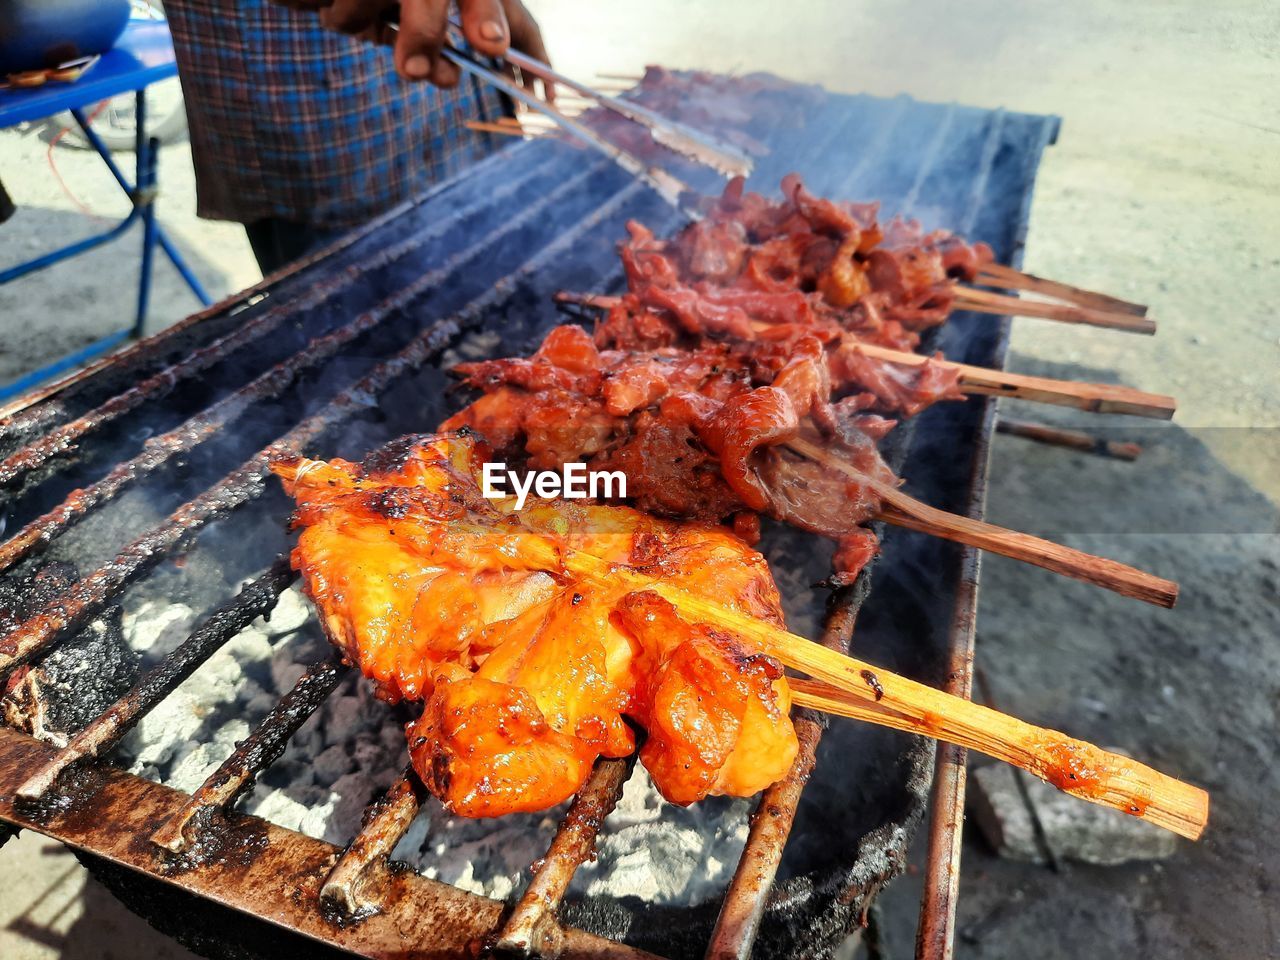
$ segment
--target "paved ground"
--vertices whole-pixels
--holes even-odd
[[[742,71],[763,69],[833,88],[1057,113],[1065,118],[1062,138],[1045,159],[1033,209],[1027,265],[1033,271],[1145,300],[1162,323],[1154,341],[1023,321],[1013,341],[1017,369],[1113,380],[1180,397],[1177,425],[1160,431],[1125,422],[1115,430],[1150,447],[1137,465],[1108,462],[1000,438],[990,499],[993,519],[1150,567],[1185,584],[1176,612],[1150,610],[998,560],[986,563],[979,652],[1003,708],[1129,749],[1213,789],[1216,813],[1207,839],[1159,867],[1073,868],[1064,874],[997,861],[970,837],[965,862],[959,957],[1280,956],[1269,893],[1277,882],[1276,745],[1280,571],[1280,318],[1280,181],[1279,20],[1271,3],[998,4],[982,0],[958,8],[940,1],[891,4],[825,1],[785,8],[762,2],[595,4],[538,0],[553,55],[571,73],[636,72],[646,62]],[[29,836],[0,851],[0,955],[6,958],[176,956],[44,842]],[[0,380],[126,322],[132,311],[131,264],[104,252],[0,290]],[[0,231],[0,263],[90,229],[50,176],[40,137],[0,133],[0,168],[22,211]],[[195,220],[187,147],[174,146],[164,151],[162,215],[215,294],[238,289],[258,277],[240,231]],[[55,158],[67,181],[96,213],[117,216],[124,208],[95,158],[58,147]],[[892,957],[910,955],[914,888],[909,877],[884,900]],[[155,301],[156,322],[173,321],[193,309],[188,295],[162,265]]]

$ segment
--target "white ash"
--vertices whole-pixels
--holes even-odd
[[[615,811],[606,820],[594,858],[579,870],[571,890],[576,894],[616,897],[631,895],[660,905],[689,905],[724,892],[746,838],[751,801],[713,799],[684,808],[663,800],[642,767],[637,766]],[[540,813],[477,821],[448,815],[438,803],[432,802],[426,814],[413,823],[393,855],[415,865],[423,875],[502,900],[524,885],[530,865],[545,854],[568,804]]]
[[[135,611],[125,610],[122,617],[122,627],[125,638],[131,648],[140,653],[148,653],[155,647],[161,654],[169,652],[189,634],[194,624],[195,612],[187,605],[159,600],[145,600]]]
[[[723,892],[733,872],[746,839],[752,800],[720,798],[710,799],[688,807],[675,806],[663,800],[642,768],[638,766],[614,812],[607,818],[595,861],[584,865],[575,880],[575,889],[592,896],[638,896],[651,903],[676,905],[696,903]]]
[[[141,722],[122,744],[134,772],[191,793],[207,778],[309,667],[330,653],[308,603],[296,587],[283,594],[269,621],[258,620],[230,641]],[[352,672],[292,739],[283,757],[267,770],[240,808],[285,827],[343,846],[358,832],[365,807],[393,783],[408,762],[403,724],[411,714],[377,700],[369,683]],[[579,870],[573,892],[593,896],[637,896],[657,904],[692,904],[724,892],[746,837],[750,801],[714,799],[684,809],[665,802],[639,767],[604,827],[596,858]],[[430,799],[393,854],[426,875],[496,899],[507,899],[527,883],[530,865],[544,855],[568,804],[542,813],[475,821],[448,815],[438,802]],[[151,660],[171,651],[197,626],[198,614],[183,605],[148,600],[124,615],[126,637]]]

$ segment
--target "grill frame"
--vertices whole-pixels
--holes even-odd
[[[308,276],[314,289],[314,277],[348,251],[393,225],[413,210],[447,195],[454,185],[448,182],[418,201],[391,212],[303,264],[299,264],[157,336],[145,341],[124,354],[10,407],[10,416],[0,424],[0,443],[23,445],[53,424],[73,419],[100,394],[108,395],[137,375],[137,371],[173,358],[179,363],[188,363],[194,351],[207,347],[207,340],[230,337],[269,314],[278,304],[282,310],[296,310],[297,300],[307,298]],[[911,831],[925,808],[926,782],[914,783],[910,802],[901,820],[884,836],[867,841],[881,853],[874,867],[868,867],[861,855],[856,860],[864,869],[851,871],[842,889],[825,891],[824,901],[838,902],[838,908],[821,910],[824,916],[805,916],[805,911],[820,899],[801,882],[749,884],[730,898],[730,907],[747,920],[723,926],[712,942],[712,955],[742,956],[749,951],[763,915],[789,918],[793,931],[824,928],[828,936],[834,928],[847,929],[865,909],[877,888],[901,869]],[[123,865],[156,874],[156,853],[140,834],[127,850],[108,849],[79,827],[95,808],[91,794],[80,780],[105,784],[130,796],[161,796],[127,775],[77,767],[76,776],[64,779],[70,789],[71,805],[47,803],[25,808],[11,796],[18,786],[9,775],[12,765],[4,759],[23,756],[27,761],[40,756],[41,744],[18,744],[7,731],[0,741],[0,819],[28,826]],[[362,919],[354,936],[346,936],[351,927],[325,922],[333,936],[319,938],[345,947],[355,945],[368,956],[387,955],[373,950],[391,949],[387,943],[377,937],[378,924],[398,914],[407,901],[418,916],[442,898],[430,880],[420,885],[386,868],[376,845],[371,856],[354,875],[362,883],[368,881],[378,889],[382,912]],[[980,516],[984,499],[987,448],[994,420],[994,401],[988,398],[954,406],[964,410],[944,412],[940,423],[925,427],[925,433],[950,430],[957,436],[957,422],[971,433],[970,471],[963,484],[942,484],[953,503],[934,502]],[[955,570],[957,589],[947,620],[949,671],[956,691],[967,692],[967,679],[972,652],[973,618],[976,611],[977,557],[974,551],[954,547],[947,562]],[[948,873],[963,794],[963,758],[944,750],[939,776],[934,782],[935,800],[943,816],[936,816],[930,856],[930,876],[954,876],[954,869]],[[991,321],[957,317],[940,336],[949,355],[964,362],[1000,365],[1007,347],[1008,321],[992,325]],[[460,330],[481,320],[487,310],[516,288],[519,271],[471,302],[459,317],[439,321],[433,336],[426,338],[408,363],[420,366],[432,362]],[[1030,188],[1040,151],[1056,136],[1057,122],[1051,118],[1025,118],[1029,125],[1035,119],[1039,139],[1024,149],[1024,169],[1012,247],[1005,258],[1017,264],[1025,237]],[[596,955],[617,950],[631,956],[633,949],[610,944],[574,928],[546,927],[544,923],[558,905],[558,896],[540,916],[526,917],[525,931],[542,926],[547,933],[547,953],[562,950],[569,956],[583,950]],[[818,192],[837,194],[866,170],[879,149],[887,148],[902,117],[913,115],[912,101],[900,97],[883,108],[892,120],[884,125],[858,165],[846,173],[837,189],[818,188]],[[767,798],[755,821],[760,839],[749,847],[749,860],[762,853],[779,857],[790,828],[769,830],[766,825],[789,819],[785,806],[779,818],[770,811],[771,800]],[[847,645],[853,626],[853,618],[869,584],[865,577],[855,589],[845,592],[835,610],[827,642],[837,646]],[[954,905],[955,887],[945,884],[926,895],[921,936],[942,918],[944,924],[942,938],[929,937],[931,943],[950,943],[944,920]],[[494,902],[475,898],[465,901],[468,921],[482,920],[488,926],[478,935],[474,923],[448,927],[449,919],[440,920],[450,932],[459,932],[459,940],[448,938],[451,951],[462,941],[461,932],[467,933],[467,943],[494,930]],[[279,840],[282,849],[296,850],[302,861],[311,865],[326,864],[321,880],[337,857],[335,847],[322,851],[300,835],[282,831]],[[942,108],[942,121],[936,123],[925,148],[930,164],[950,143],[949,135],[963,109],[953,106]],[[974,214],[981,212],[977,202],[985,196],[986,182],[995,160],[995,152],[1005,144],[999,136],[988,135],[977,183],[971,188]],[[824,151],[838,141],[846,125],[833,122],[842,98],[827,97],[820,113],[830,124],[828,129],[818,128],[814,144]],[[567,905],[564,915],[603,928],[613,928],[616,919],[601,914],[598,905]],[[314,902],[319,893],[313,873],[299,868],[293,875],[299,879],[290,900]],[[79,612],[59,611],[59,620],[50,627],[50,636],[59,635],[92,614],[92,603]],[[276,837],[279,827],[259,828],[260,821],[234,814],[225,817],[227,823],[252,833],[264,828],[269,839]],[[801,721],[806,743],[816,751],[824,722],[811,717]],[[570,874],[584,855],[584,844],[567,844],[565,857],[555,861]],[[617,785],[603,777],[601,792],[587,791],[582,801],[587,804],[605,803]],[[910,748],[918,753],[911,766],[920,773],[926,773],[932,749],[917,741]],[[207,896],[218,891],[198,889],[203,885],[194,881],[209,865],[195,862],[195,869],[181,875],[191,879],[181,885]],[[905,199],[909,209],[927,182],[928,164],[914,179]],[[467,176],[483,175],[486,165],[512,164],[514,151],[505,151],[487,160]],[[308,918],[299,917],[286,924],[307,936],[318,936]],[[641,189],[632,185],[620,188],[614,198],[621,205]],[[518,930],[508,926],[505,945],[512,950],[521,947]],[[35,462],[25,473],[37,482],[45,478],[43,462]],[[539,261],[555,254],[554,250],[536,255],[521,267],[535,269]],[[798,785],[784,801],[792,807],[801,800]],[[243,324],[235,318],[266,303]],[[412,790],[397,795],[402,802],[418,799]],[[999,132],[1004,119],[990,120],[990,129]],[[359,404],[362,390],[354,389],[350,404]],[[234,904],[240,909],[258,902],[252,898]],[[16,665],[22,658],[8,654],[7,666]],[[358,266],[347,283],[357,283],[361,272]],[[162,377],[152,398],[164,395]],[[756,869],[756,876],[762,879],[770,872],[766,863],[764,870]],[[159,872],[171,871],[174,865],[166,860]],[[173,884],[176,874],[170,873],[162,879]],[[762,187],[773,189],[777,175]],[[403,820],[408,807],[400,809],[398,819]],[[61,445],[51,443],[48,448],[56,453]],[[459,902],[450,895],[443,898],[446,903]],[[439,933],[432,933],[432,942],[440,943]],[[514,148],[529,153],[533,145]],[[146,832],[148,836],[161,824],[155,823]],[[1000,119],[1008,116],[997,112],[989,115]],[[701,931],[706,924],[694,923],[693,927]],[[208,520],[222,515],[214,509]],[[34,651],[18,650],[24,658]],[[177,537],[170,546],[177,547],[182,538]],[[564,149],[547,144],[537,148]],[[867,104],[872,98],[853,98]],[[246,907],[259,916],[261,909]],[[212,815],[220,819],[224,815],[213,810]],[[334,282],[343,287],[341,274]],[[146,572],[140,562],[138,576]],[[255,770],[246,771],[250,781]]]

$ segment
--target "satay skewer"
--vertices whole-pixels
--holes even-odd
[[[1015,398],[1029,401],[1076,408],[1097,413],[1122,414],[1167,420],[1172,418],[1176,410],[1176,401],[1173,397],[1149,393],[1118,385],[1066,380],[1027,375],[935,358],[934,363],[960,372],[959,387],[965,394],[981,394]],[[917,366],[930,361],[928,356],[858,342],[854,348],[869,357],[901,365]]]
[[[791,681],[795,703],[892,728],[912,732],[975,749],[1029,771],[1070,794],[1138,816],[1188,838],[1198,838],[1208,820],[1208,793],[1128,758],[1106,752],[1094,746],[921,684],[812,642],[775,625],[688,592],[672,581],[611,562],[577,549],[547,544],[548,559],[573,575],[606,590],[652,590],[683,613],[747,639],[784,664],[816,679]]]
[[[1115,313],[1124,313],[1139,317],[1146,316],[1148,309],[1146,305],[1130,302],[1109,295],[1088,290],[1038,276],[990,261],[979,266],[974,282],[987,286],[1023,290],[1075,304]]]
[[[1151,335],[1156,332],[1156,322],[1148,318],[1130,313],[1106,311],[1070,303],[1055,303],[1011,296],[977,288],[956,284],[956,309],[989,314],[1041,318],[1067,323],[1093,326]]]
[[[1078,550],[1037,537],[938,509],[915,499],[897,488],[869,477],[813,441],[802,437],[796,437],[785,442],[786,448],[870,488],[881,501],[880,517],[888,523],[975,547],[1035,565],[1059,574],[1103,587],[1119,594],[1167,608],[1175,605],[1179,590],[1176,583],[1125,564]]]
[[[955,294],[954,308],[978,313],[1036,318],[1150,335],[1156,332],[1157,322],[1145,316],[1147,307],[1029,275],[997,264],[983,264],[973,281],[981,286],[972,286],[960,281],[952,281],[950,285]],[[1016,297],[983,288],[983,286],[1003,286],[1009,289],[1022,289],[1068,302],[1054,302]],[[666,241],[656,241],[649,245],[632,247],[639,252],[662,253],[667,247]],[[1001,272],[993,275],[983,271],[997,268]]]
[[[1125,414],[1158,419],[1171,419],[1176,409],[1175,398],[1145,392],[1122,386],[1032,376],[934,358],[934,363],[960,372],[959,386],[964,393],[1000,396],[1075,408],[1098,413]],[[845,342],[869,357],[901,365],[918,366],[931,361],[927,356],[864,343],[851,336]],[[619,297],[571,292],[560,292],[555,295],[556,302],[607,310],[621,302]],[[770,324],[757,321],[754,325],[758,332],[768,331]]]
[[[842,474],[873,493],[880,503],[878,517],[888,523],[979,548],[1038,566],[1071,578],[1097,585],[1122,595],[1165,607],[1173,607],[1178,595],[1178,584],[1127,565],[1033,536],[937,509],[911,497],[896,486],[862,472],[825,448],[815,430],[809,436],[801,435],[777,440],[776,444],[820,465],[830,473]]]
[[[568,88],[587,101],[618,114],[646,128],[654,141],[682,154],[729,177],[749,175],[753,166],[751,158],[734,147],[716,140],[703,132],[657,114],[636,102],[617,98],[605,92],[606,83],[592,87],[581,83],[555,70],[551,66],[511,47],[504,56],[508,62],[548,83]]]

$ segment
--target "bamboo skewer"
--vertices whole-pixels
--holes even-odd
[[[517,124],[503,124],[478,121],[467,121],[463,124],[469,129],[481,132],[486,132],[501,135],[535,139],[542,139],[547,138],[549,134],[539,131],[524,128]]]
[[[1171,397],[1149,393],[1122,386],[1063,380],[1025,375],[933,358],[933,362],[960,372],[959,386],[965,393],[1010,397],[1035,402],[1071,407],[1099,413],[1126,414],[1157,419],[1171,419],[1176,409],[1176,401]],[[849,349],[858,349],[866,356],[902,365],[919,366],[929,362],[931,358],[918,354],[863,343],[850,338]],[[608,310],[618,304],[621,298],[561,291],[554,296],[557,302]],[[761,332],[768,330],[771,324],[757,323],[754,327]]]
[[[1126,313],[1135,316],[1146,316],[1148,310],[1147,306],[1044,278],[997,263],[986,263],[979,268],[976,282],[988,286],[1024,290],[1078,305],[1116,313]]]
[[[1072,407],[1097,413],[1122,414],[1167,420],[1172,418],[1176,410],[1176,401],[1173,397],[1148,393],[1123,386],[1039,377],[960,363],[943,359],[934,359],[934,363],[960,372],[959,385],[963,392],[1015,398],[1035,402]],[[857,342],[855,348],[867,356],[901,365],[920,366],[930,361],[927,356]]]
[[[668,580],[661,579],[572,548],[557,549],[549,543],[545,547],[547,561],[606,590],[652,590],[685,614],[734,632],[786,665],[822,682],[793,680],[794,703],[969,747],[1026,769],[1070,794],[1138,816],[1193,840],[1201,834],[1208,817],[1208,793],[1135,761],[945,693],[816,644],[775,625],[688,592]]]
[[[1137,816],[1191,839],[1198,838],[1207,822],[1209,801],[1207,792],[1168,776],[1145,765],[1049,729],[1038,727],[966,700],[950,696],[882,671],[870,671],[885,694],[879,703],[841,687],[803,679],[791,680],[793,704],[926,736],[973,749],[1027,771],[1074,796]],[[857,668],[854,662],[838,665],[843,672]],[[903,689],[908,685],[921,688],[933,696],[921,696],[918,689]]]
[[[997,432],[1027,439],[1044,444],[1063,447],[1114,459],[1134,461],[1142,454],[1142,447],[1138,443],[1106,440],[1081,431],[1062,429],[1039,423],[1002,417],[997,420]]]
[[[1087,325],[1151,335],[1156,332],[1155,320],[1123,312],[1112,312],[1084,306],[1025,299],[971,287],[956,285],[956,308],[980,313],[1041,318],[1067,323]]]
[[[889,485],[868,477],[812,441],[798,437],[785,442],[788,448],[811,460],[869,487],[881,500],[880,517],[889,523],[968,545],[1042,567],[1059,574],[1106,588],[1122,595],[1164,607],[1173,607],[1178,595],[1178,584],[1121,563],[1093,555],[1047,540],[934,508]]]
[[[570,90],[598,106],[611,111],[646,128],[654,141],[684,155],[729,177],[750,175],[753,165],[751,159],[736,148],[718,141],[703,132],[656,113],[638,103],[613,97],[599,85],[594,88],[580,83],[554,69],[549,65],[513,48],[504,55],[507,61],[542,80]]]
[[[684,203],[683,197],[690,189],[683,181],[658,167],[648,165],[638,158],[599,136],[595,131],[560,111],[551,104],[532,95],[522,87],[518,86],[484,65],[469,54],[447,44],[440,53],[461,70],[505,93],[508,97],[549,118],[560,128],[603,153],[634,177],[651,187],[666,201],[693,219],[700,219],[700,213],[693,205]],[[398,23],[387,22],[387,26],[398,32]]]

